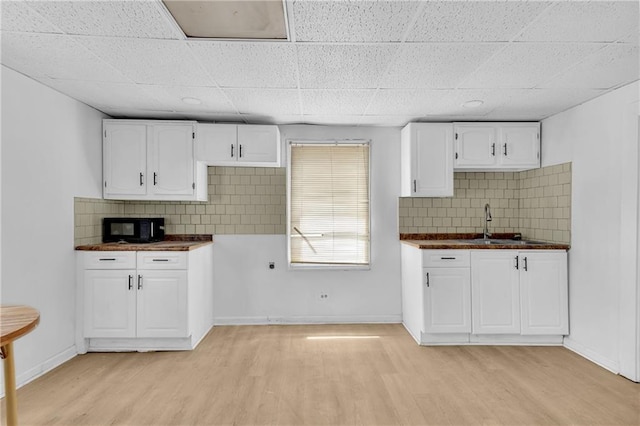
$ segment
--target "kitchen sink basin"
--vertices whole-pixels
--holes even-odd
[[[523,240],[499,239],[474,239],[470,240],[459,240],[465,242],[472,244],[485,245],[483,244],[490,245],[528,245],[545,244],[547,243],[537,241]]]

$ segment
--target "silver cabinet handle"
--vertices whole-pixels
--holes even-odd
[[[504,146],[504,156],[506,157],[508,153],[507,148],[507,143],[505,143]]]
[[[441,257],[441,260],[456,260],[456,257]]]
[[[492,144],[491,148],[492,147],[491,155],[494,156],[495,156],[495,145],[497,144],[493,143]]]
[[[143,282],[142,284],[142,279],[143,279],[142,275],[138,275],[138,284],[137,286],[138,290],[142,290]]]
[[[99,261],[116,261],[116,259],[114,258],[100,258]]]
[[[417,182],[414,178],[413,183],[413,192],[416,193],[417,191]]]
[[[517,269],[518,271],[519,267],[519,256],[515,256],[515,269]]]
[[[426,286],[429,287],[430,287],[430,280],[429,273],[426,273]]]
[[[151,261],[156,262],[167,262],[170,260],[168,259],[154,259]]]
[[[128,278],[128,289],[131,290],[132,290],[133,286],[133,275],[129,275]]]
[[[235,145],[231,144],[231,158],[235,157],[234,156],[234,146]]]
[[[524,265],[523,267],[524,271],[528,271],[528,264],[527,257],[524,257]]]
[[[157,174],[155,171],[153,174],[153,185],[156,186],[157,184]]]
[[[240,143],[239,148],[239,158],[242,158],[242,146]]]
[[[143,174],[141,171],[139,174],[139,182],[140,186],[143,186]]]

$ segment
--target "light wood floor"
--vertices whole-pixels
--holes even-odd
[[[25,425],[96,425],[100,424],[157,425],[241,424],[262,425],[332,425],[355,424],[367,425],[480,424],[607,424],[640,425],[640,386],[607,371],[561,347],[418,347],[401,325],[325,325],[319,326],[228,326],[215,328],[194,352],[86,354],[78,357],[18,390],[20,424]],[[375,339],[341,339],[311,340],[306,337],[332,335],[380,336]]]

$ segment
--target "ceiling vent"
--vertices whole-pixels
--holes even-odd
[[[266,39],[287,40],[287,30],[283,0],[203,0],[199,1],[181,0],[162,0],[166,7],[187,37],[194,38],[249,39]]]

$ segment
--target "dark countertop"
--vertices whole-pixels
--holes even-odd
[[[490,240],[501,240],[496,243],[487,244],[482,241],[473,241],[478,239],[482,239],[482,234],[400,234],[400,239],[402,243],[413,246],[420,249],[497,249],[528,250],[570,250],[570,244],[524,240],[511,240],[516,234],[498,234],[494,233]]]
[[[78,246],[74,249],[84,251],[190,251],[206,245],[213,244],[213,235],[166,235],[164,241],[149,243],[103,243]]]

